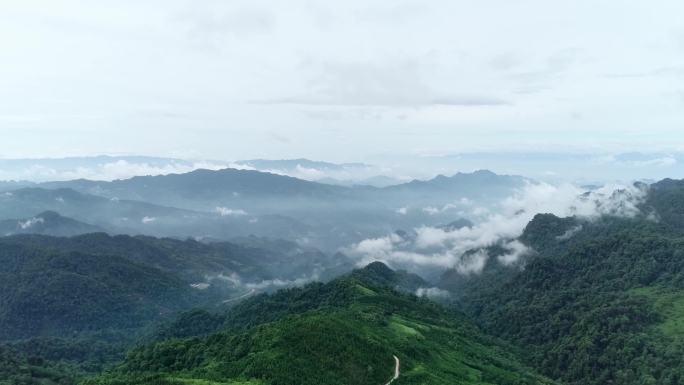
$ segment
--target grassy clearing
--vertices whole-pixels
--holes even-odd
[[[637,295],[646,296],[653,305],[654,309],[664,318],[656,327],[667,337],[680,339],[684,337],[684,290],[680,291],[675,291],[657,287],[645,287],[632,290]]]

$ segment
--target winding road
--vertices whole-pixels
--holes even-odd
[[[400,362],[399,358],[395,355],[393,355],[393,357],[395,361],[395,370],[393,378],[386,384],[384,385],[389,385],[399,378],[400,374]]]

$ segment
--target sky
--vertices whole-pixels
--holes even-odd
[[[0,158],[127,154],[227,160],[258,158],[309,158],[333,161],[373,161],[406,157],[452,157],[465,153],[543,153],[603,156],[636,152],[658,153],[659,160],[684,150],[684,2],[677,0],[637,1],[623,0],[533,0],[429,1],[375,0],[319,1],[315,0],[147,1],[3,0],[0,5]]]

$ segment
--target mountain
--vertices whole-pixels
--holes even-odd
[[[101,232],[69,237],[57,237],[34,234],[17,235],[0,238],[0,374],[0,383],[6,378],[28,378],[36,384],[73,384],[78,378],[101,371],[122,358],[125,351],[146,335],[160,322],[173,319],[179,313],[205,308],[215,311],[232,307],[245,298],[285,287],[303,284],[320,276],[330,275],[330,268],[339,270],[348,261],[341,253],[331,257],[312,249],[304,249],[283,241],[259,239],[248,245],[227,242],[207,243],[190,240],[121,235],[113,236]]]
[[[73,380],[68,373],[64,373],[61,369],[34,357],[29,357],[8,346],[0,345],[0,384],[4,384],[12,385],[16,384],[29,385],[60,385],[71,384]]]
[[[30,217],[36,213],[47,211],[54,211],[71,218],[108,229],[125,229],[129,227],[142,227],[145,223],[145,218],[158,218],[192,216],[192,212],[149,203],[106,198],[101,196],[87,194],[66,188],[53,189],[35,188],[25,188],[0,194],[0,218],[15,218]]]
[[[18,234],[40,234],[58,236],[70,236],[96,232],[103,232],[102,228],[62,216],[58,213],[53,211],[46,211],[29,218],[10,220],[0,220],[0,234],[7,236]]]
[[[274,247],[269,248],[263,243],[243,245],[229,242],[204,243],[190,239],[183,240],[145,236],[111,235],[103,233],[93,233],[70,237],[54,237],[39,235],[22,235],[0,238],[0,247],[28,247],[41,250],[54,250],[64,253],[76,253],[87,254],[100,258],[111,256],[118,256],[133,263],[154,268],[182,279],[187,285],[204,283],[210,287],[220,288],[229,293],[234,290],[243,290],[243,285],[261,284],[265,290],[268,282],[286,284],[290,281],[310,277],[342,262],[337,258],[345,258],[341,255],[329,256],[314,249],[301,249],[279,250]],[[254,247],[261,245],[265,248]]]
[[[350,201],[357,203],[375,203],[390,200],[392,205],[416,203],[411,199],[419,199],[434,204],[452,202],[459,198],[475,198],[487,192],[491,199],[509,195],[515,189],[523,186],[530,180],[517,176],[499,175],[483,170],[472,173],[459,173],[451,177],[441,176],[425,181],[414,181],[384,188],[359,187],[355,188],[328,185],[270,173],[248,170],[225,169],[221,170],[196,170],[188,173],[137,177],[109,182],[83,180],[43,183],[42,188],[69,188],[88,194],[100,195],[109,198],[135,200],[189,209],[213,210],[218,206],[244,209],[249,208],[258,209],[254,200],[267,204],[269,209],[285,210],[282,203],[285,199],[305,200],[312,204]],[[280,206],[275,205],[274,198],[280,199]],[[429,202],[430,197],[437,200]]]
[[[213,211],[217,207],[241,208],[249,210],[258,208],[252,202],[258,199],[262,201],[267,200],[292,198],[300,201],[341,198],[347,189],[302,180],[286,176],[257,171],[232,169],[212,170],[201,169],[182,174],[173,174],[154,176],[142,176],[108,182],[84,180],[77,180],[66,182],[51,182],[40,185],[47,188],[71,188],[85,193],[98,195],[110,198],[152,202],[163,205],[195,210],[204,210]],[[278,205],[274,200],[270,205]],[[260,209],[260,213],[270,213]]]
[[[311,182],[285,176],[253,171],[227,169],[218,171],[199,170],[183,174],[140,177],[109,182],[84,180],[43,183],[38,186],[0,193],[0,219],[30,218],[38,212],[51,211],[96,226],[109,233],[142,234],[160,237],[193,237],[198,239],[227,240],[237,237],[255,236],[285,239],[330,253],[369,238],[381,237],[395,229],[408,229],[424,226],[438,226],[466,216],[476,208],[485,209],[516,192],[529,181],[519,177],[499,175],[484,171],[412,182],[385,188],[375,188],[367,186],[343,187]]]
[[[68,238],[37,235],[10,236],[0,239],[0,263],[3,267],[0,277],[0,340],[21,337],[57,335],[65,331],[100,330],[109,327],[138,327],[149,321],[190,307],[190,305],[219,304],[246,291],[260,292],[305,282],[326,269],[342,262],[313,250],[292,250],[286,253],[243,246],[227,242],[207,244],[191,240],[186,241],[139,236],[112,236],[102,233],[92,233]]]
[[[398,185],[405,182],[405,180],[383,175],[374,175],[374,176],[352,179],[346,176],[342,176],[338,179],[330,177],[323,177],[315,181],[327,184],[351,187],[364,186],[369,186],[378,188],[382,188],[395,185]]]
[[[34,187],[36,183],[25,181],[0,180],[0,192],[15,190],[17,189],[29,187]]]
[[[40,184],[42,189],[71,189],[89,197],[95,196],[128,205],[152,202],[154,207],[142,207],[128,214],[115,217],[107,212],[109,224],[121,232],[136,232],[158,236],[193,236],[221,239],[252,234],[292,240],[330,251],[370,238],[382,236],[396,229],[438,225],[452,221],[477,207],[484,209],[515,193],[531,182],[523,177],[500,175],[487,171],[438,177],[427,181],[416,181],[383,188],[366,186],[344,187],[312,182],[286,176],[247,170],[224,169],[220,170],[197,170],[189,173],[139,177],[109,182],[79,180]],[[56,207],[51,209],[79,220],[104,226],[101,222],[68,213]],[[176,208],[177,212],[147,213],[158,207]],[[103,221],[101,210],[92,210],[91,217],[96,215]],[[2,200],[0,200],[0,217],[2,217]]]
[[[459,307],[476,320],[485,330],[519,346],[529,353],[529,364],[548,376],[567,384],[676,384],[684,382],[684,367],[680,358],[684,352],[684,264],[684,232],[681,227],[684,210],[684,182],[667,180],[652,185],[639,207],[640,213],[632,217],[604,216],[598,219],[560,218],[550,214],[538,214],[528,225],[519,240],[531,250],[519,265],[503,266],[492,254],[481,276],[463,276],[451,271],[444,274],[440,287],[451,290]]]
[[[31,218],[36,212],[53,211],[78,221],[92,224],[100,229],[111,233],[142,234],[158,236],[192,237],[223,240],[239,236],[248,236],[252,234],[294,239],[305,237],[310,232],[310,227],[292,218],[282,215],[269,215],[255,216],[239,210],[235,211],[225,208],[219,211],[203,212],[174,208],[151,203],[113,198],[79,192],[68,188],[49,189],[43,188],[27,188],[0,193],[0,218],[6,219],[21,218]]]
[[[382,174],[385,170],[379,167],[363,163],[334,163],[301,159],[272,160],[262,159],[253,159],[234,162],[237,166],[264,172],[269,172],[327,184],[351,187],[356,186],[363,186],[384,187],[402,183],[402,180]]]
[[[112,327],[121,329],[141,327],[147,322],[161,316],[168,315],[190,304],[196,295],[190,286],[177,277],[148,266],[138,264],[119,256],[102,256],[77,252],[63,252],[32,246],[29,241],[23,244],[3,242],[0,252],[0,265],[4,266],[0,274],[0,341],[37,336],[63,336],[78,332],[100,330]]]
[[[425,204],[452,204],[463,198],[485,204],[499,201],[504,198],[510,196],[516,189],[520,189],[532,181],[524,177],[512,175],[499,175],[487,170],[480,170],[470,173],[458,173],[451,176],[439,175],[429,180],[417,180],[384,188],[383,190],[386,195],[394,196],[394,199],[402,199],[406,205]]]
[[[209,336],[180,339],[172,338],[134,349],[119,368],[98,378],[87,380],[83,384],[132,384],[222,383],[302,385],[313,384],[383,384],[391,380],[399,370],[397,383],[414,384],[549,384],[553,383],[522,366],[510,351],[482,333],[461,316],[437,305],[431,301],[400,293],[379,282],[398,280],[388,268],[375,264],[369,268],[325,284],[315,284],[249,299],[231,310],[219,330]]]

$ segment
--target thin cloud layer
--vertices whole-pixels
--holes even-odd
[[[160,159],[152,161],[109,158],[101,161],[99,156],[90,158],[75,158],[65,165],[66,159],[4,160],[0,161],[0,180],[23,180],[35,182],[54,181],[62,181],[78,179],[109,181],[147,175],[164,175],[178,173],[186,173],[200,168],[216,170],[228,167],[231,163],[201,161],[197,162],[172,159]]]

